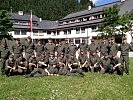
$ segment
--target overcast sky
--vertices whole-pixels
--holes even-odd
[[[109,3],[118,1],[120,0],[92,0],[95,5],[97,6]]]

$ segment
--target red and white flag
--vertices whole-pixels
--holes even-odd
[[[31,13],[30,22],[30,30],[32,33],[32,11],[31,9]]]

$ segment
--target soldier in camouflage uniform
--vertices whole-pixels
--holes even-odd
[[[124,37],[123,42],[119,47],[119,51],[120,49],[121,53],[120,57],[122,62],[120,63],[122,63],[122,67],[126,74],[128,75],[129,73],[129,51],[132,50],[133,50],[133,46],[131,44],[127,43],[127,39],[125,38]],[[125,68],[124,66],[125,63]]]
[[[110,49],[109,56],[116,55],[117,55],[118,49],[118,45],[119,44],[115,43],[115,39],[113,38],[112,37],[111,42]]]
[[[100,44],[100,56],[101,58],[104,57],[105,54],[108,54],[108,44],[105,38],[103,38],[103,40]]]
[[[10,76],[16,74],[16,67],[14,57],[15,56],[11,55],[10,54],[9,59],[6,60],[5,74],[9,77]]]
[[[67,73],[66,60],[66,58],[63,52],[62,52],[60,56],[59,58],[58,56],[58,61],[59,71],[59,75],[66,75]]]
[[[119,75],[123,75],[123,70],[121,64],[121,60],[118,56],[114,55],[113,55],[111,59],[111,73],[114,73],[115,72]]]
[[[50,55],[50,51],[51,52],[55,53],[56,47],[56,46],[52,41],[52,39],[48,39],[48,43],[45,44],[45,48],[47,55]]]
[[[24,55],[20,55],[19,58],[16,59],[15,63],[16,69],[19,75],[20,74],[26,74],[27,69],[28,65],[27,61],[26,60],[23,56]]]
[[[57,64],[58,66],[58,61],[55,57],[53,52],[51,52],[50,55],[49,59],[49,63],[48,70],[51,75],[57,75],[58,73],[58,68]]]
[[[98,54],[99,50],[99,45],[95,43],[94,39],[91,39],[91,43],[88,47],[88,52],[96,51]],[[91,56],[91,55],[90,54],[90,56]]]
[[[60,56],[63,51],[64,54],[65,50],[65,49],[63,45],[62,46],[62,41],[59,41],[59,43],[56,49],[58,57],[59,56]]]
[[[82,49],[84,53],[87,54],[88,45],[84,42],[86,41],[84,39],[81,44],[79,44],[78,48],[79,48],[81,52]]]
[[[68,58],[69,58],[69,45],[67,40],[66,40],[64,45],[65,53],[65,57]]]
[[[78,49],[76,45],[74,45],[73,41],[71,41],[71,45],[70,43],[68,50],[69,50],[69,57],[72,53],[73,54],[75,55],[77,50]]]
[[[39,39],[37,45],[35,45],[36,56],[38,59],[45,50],[44,44],[43,46],[41,39],[40,41]]]
[[[111,61],[108,54],[103,55],[105,56],[100,60],[100,66],[101,70],[100,68],[100,73],[104,73],[109,72],[110,73],[111,68],[110,63],[111,65]]]
[[[88,66],[89,68],[88,60],[88,56],[87,56],[85,51],[81,49],[80,52],[80,54],[78,58],[80,68],[85,72],[88,72]]]
[[[24,46],[20,43],[20,39],[15,39],[15,43],[16,42],[12,47],[12,51],[14,55],[14,59],[16,59],[21,55],[22,55],[24,48]]]
[[[29,67],[28,65],[29,69],[28,67],[28,72],[32,72],[36,67],[37,69],[37,60],[34,53],[32,53],[30,58],[29,59],[28,64],[29,62]]]
[[[32,41],[31,37],[27,37],[27,40],[24,46],[25,47],[25,51],[26,59],[29,60],[29,58],[30,58],[32,53],[34,53],[35,46],[33,42]]]
[[[100,58],[97,54],[96,51],[91,51],[91,56],[89,58],[89,67],[91,71],[91,72],[95,72],[99,71],[99,66]]]
[[[2,46],[0,50],[0,55],[1,67],[1,71],[3,75],[4,73],[6,60],[9,58],[10,52],[7,46],[7,44],[3,43],[2,42]]]
[[[39,57],[37,61],[38,61],[37,68],[34,69],[30,74],[26,75],[26,78],[30,77],[34,77],[37,76],[41,77],[45,76],[50,75],[50,74],[47,69],[48,65],[48,58],[45,54],[45,52],[43,52],[40,57]]]

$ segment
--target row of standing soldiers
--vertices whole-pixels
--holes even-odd
[[[53,75],[83,75],[83,72],[89,72],[87,71],[105,73],[107,72],[111,74],[113,73],[117,73],[119,75],[123,75],[124,70],[127,75],[129,74],[129,51],[133,51],[133,45],[128,43],[126,38],[123,38],[123,43],[118,46],[117,42],[116,44],[114,38],[108,39],[108,40],[104,38],[101,43],[95,43],[95,39],[91,39],[91,44],[87,45],[84,40],[78,47],[71,41],[69,44],[66,40],[64,44],[60,40],[58,44],[54,44],[51,39],[48,39],[48,43],[44,45],[43,45],[41,40],[38,40],[38,43],[36,44],[33,43],[31,38],[29,37],[28,37],[25,44],[22,44],[19,39],[15,39],[15,43],[12,47],[11,53],[7,45],[4,41],[2,44],[2,48],[1,46],[0,52],[1,70],[2,74],[6,74],[8,76],[15,74],[29,74],[25,76],[28,77],[34,76],[38,75],[40,76]],[[121,51],[120,57],[117,56],[118,51]],[[78,57],[76,56],[78,53]]]

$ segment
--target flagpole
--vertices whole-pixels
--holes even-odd
[[[31,35],[33,31],[32,27],[33,29],[32,24],[32,9],[31,11],[30,22],[30,37],[33,35]]]

